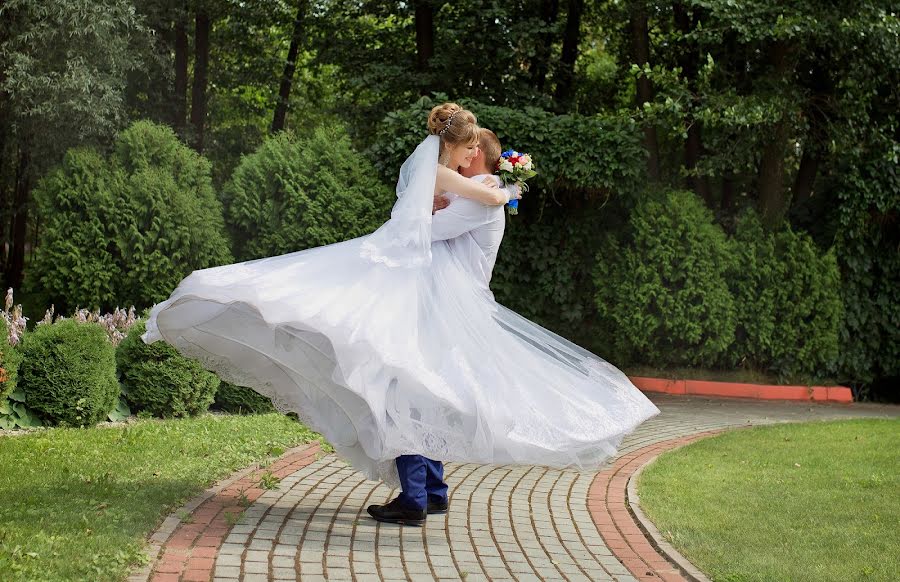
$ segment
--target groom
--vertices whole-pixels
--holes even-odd
[[[424,525],[427,515],[447,513],[448,507],[448,486],[443,480],[444,472],[443,463],[418,455],[401,455],[396,461],[402,491],[398,497],[384,505],[369,505],[367,512],[378,521],[408,525]],[[451,194],[452,200],[439,195],[435,197],[435,211],[432,222],[432,241],[453,239],[468,233],[481,249],[486,260],[484,266],[485,284],[489,281],[505,227],[504,205],[490,206]],[[492,175],[501,154],[500,142],[492,131],[482,128],[479,131],[479,145],[476,155],[468,168],[461,168],[460,173],[467,177],[483,181],[492,180],[499,186],[499,178]],[[518,189],[512,188],[511,196],[519,198]]]

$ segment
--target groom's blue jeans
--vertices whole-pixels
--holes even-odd
[[[433,502],[442,502],[447,500],[448,487],[443,480],[443,466],[441,462],[432,460],[419,455],[401,455],[396,461],[402,492],[399,497],[401,504],[412,509],[425,510],[429,500]]]

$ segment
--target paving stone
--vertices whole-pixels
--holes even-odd
[[[273,556],[271,561],[273,568],[293,568],[295,562],[292,557],[280,556]]]
[[[226,566],[217,564],[214,570],[215,577],[229,577],[238,578],[240,575],[240,566]]]
[[[241,562],[241,558],[240,555],[233,555],[229,554],[223,555],[220,554],[216,559],[216,566],[240,566]]]
[[[269,552],[264,550],[247,550],[244,560],[248,562],[268,562],[269,558]]]
[[[271,580],[284,581],[348,580],[363,582],[378,580],[512,580],[575,580],[638,582],[634,575],[605,543],[594,522],[587,502],[596,473],[523,466],[506,466],[447,463],[444,476],[450,486],[451,502],[449,514],[429,516],[425,528],[411,528],[378,523],[365,514],[365,505],[389,501],[398,493],[381,483],[368,481],[333,455],[323,456],[282,479],[277,490],[266,491],[245,511],[217,549],[214,582]],[[796,403],[650,395],[663,412],[626,437],[615,458],[606,462],[604,476],[616,470],[616,460],[659,443],[713,429],[789,421],[888,415],[887,408],[824,406]],[[183,527],[179,520],[167,518],[153,536],[162,546]],[[247,484],[233,485],[244,490],[255,485],[252,475]],[[215,496],[209,491],[203,501]],[[224,504],[234,505],[233,497]]]
[[[268,573],[269,566],[267,562],[245,562],[243,565],[244,571],[247,573]]]
[[[297,553],[297,548],[298,547],[280,544],[275,546],[273,554],[280,556],[287,556],[294,557]]]

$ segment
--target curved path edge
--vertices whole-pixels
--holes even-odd
[[[750,427],[730,427],[721,429],[710,430],[652,444],[618,458],[613,466],[597,473],[590,487],[588,495],[588,507],[593,520],[605,542],[612,552],[639,581],[659,580],[669,581],[711,582],[708,577],[675,549],[664,537],[640,508],[636,485],[639,474],[660,455],[698,440],[716,435],[729,430]]]
[[[733,428],[858,417],[900,418],[900,407],[701,398],[658,394],[652,396],[664,414],[643,424],[623,442],[618,455],[597,471],[556,470],[540,466],[448,464],[444,476],[451,488],[451,508],[446,515],[431,515],[425,528],[405,528],[377,522],[365,516],[366,503],[390,500],[396,493],[381,482],[371,481],[333,454],[322,455],[316,443],[291,449],[267,466],[252,465],[215,484],[167,517],[149,539],[148,564],[131,574],[129,582],[324,582],[328,580],[347,582],[459,581],[478,582],[562,580],[568,582],[665,582],[705,579],[701,572],[671,548],[641,510],[634,488],[640,471],[663,452]]]
[[[181,580],[210,580],[216,554],[232,524],[230,520],[239,517],[247,505],[251,504],[265,491],[259,487],[260,482],[259,475],[268,472],[280,479],[315,461],[321,451],[319,443],[313,442],[289,449],[269,465],[263,468],[256,463],[235,472],[226,478],[215,483],[168,515],[157,529],[150,535],[148,547],[144,550],[148,560],[144,566],[134,570],[127,578],[128,582],[174,582]]]

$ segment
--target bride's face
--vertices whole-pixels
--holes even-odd
[[[467,144],[460,144],[449,147],[449,162],[448,166],[452,169],[464,168],[468,168],[477,153],[477,142]]]

